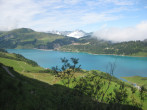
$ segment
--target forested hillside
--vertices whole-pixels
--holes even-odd
[[[47,44],[57,39],[61,39],[66,37],[59,35],[58,35],[47,33],[41,32],[37,32],[30,29],[24,28],[20,28],[22,29],[17,29],[10,31],[2,32],[0,35],[0,48],[47,48]]]
[[[65,51],[80,52],[86,52],[96,54],[114,54],[121,55],[140,56],[147,56],[147,44],[146,40],[142,41],[130,41],[126,42],[114,43],[111,41],[101,40],[93,37],[89,35],[90,36],[86,36],[79,39],[65,36],[54,34],[41,32],[37,32],[31,29],[25,28],[20,28],[22,29],[17,29],[10,31],[5,31],[7,32],[1,31],[0,34],[0,48],[6,48],[4,49],[11,48],[18,48],[22,49],[27,48],[34,49],[32,48],[45,49],[49,49]]]
[[[66,45],[61,47],[60,50],[64,51],[81,52],[86,52],[96,54],[110,54],[123,55],[140,56],[147,56],[147,42],[143,41],[130,41],[126,42],[114,43],[110,41],[101,40],[94,38],[89,38],[87,39],[81,39],[79,43],[70,45]]]

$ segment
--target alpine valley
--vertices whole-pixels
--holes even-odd
[[[122,62],[119,62],[118,68],[122,67],[115,72],[114,71],[116,68],[116,62],[107,63],[114,60],[117,56],[109,54],[136,56],[147,56],[147,40],[141,41],[118,42],[108,41],[103,39],[99,39],[93,36],[93,33],[87,33],[83,31],[79,30],[73,31],[65,31],[37,32],[31,29],[25,28],[20,29],[16,29],[9,31],[1,31],[0,34],[0,110],[147,110],[147,95],[146,97],[147,90],[146,63],[146,58],[133,57],[129,57],[119,56]],[[143,73],[144,75],[129,77],[128,76],[129,69],[135,71],[131,73],[135,75],[135,72],[140,71],[137,73]],[[126,79],[128,82],[123,81],[117,78],[114,74],[118,74],[122,72],[121,78]],[[90,65],[93,69],[87,69],[83,67],[86,65]],[[49,51],[35,50],[37,49],[58,50],[56,51]],[[48,65],[53,65],[54,62],[56,64],[50,70]],[[37,61],[40,60],[43,64],[46,62],[46,67],[41,65],[41,63]],[[107,54],[105,55],[92,55],[87,53],[98,54]],[[99,72],[99,67],[104,68]],[[105,67],[108,63],[108,65],[105,72]],[[124,62],[128,59],[128,63]],[[81,52],[79,53],[72,53],[74,52]],[[57,63],[60,61],[61,59],[61,63]],[[126,71],[122,71],[123,68]],[[80,53],[82,52],[87,52],[85,53]],[[135,63],[134,65],[131,63]],[[60,52],[65,51],[67,52]]]
[[[0,110],[147,110],[147,0],[0,0],[0,80]]]
[[[146,38],[144,41],[137,41],[115,42],[97,38],[95,36],[94,37],[92,31],[91,33],[87,33],[81,30],[71,31],[55,31],[41,32],[37,32],[31,29],[25,28],[19,28],[21,29],[16,29],[9,31],[0,31],[0,48],[11,49],[25,49],[23,48],[30,49],[36,48],[39,49],[48,49],[65,51],[78,52],[83,52],[95,54],[111,54],[122,55],[135,56],[139,56],[146,57],[147,55],[147,42]]]

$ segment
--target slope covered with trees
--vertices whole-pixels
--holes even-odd
[[[41,32],[37,32],[31,29],[25,28],[20,28],[22,29],[17,29],[10,31],[2,32],[0,35],[0,48],[40,48],[38,47],[46,48],[47,43],[51,42],[57,39],[61,39],[66,37],[59,35],[58,35],[47,33]]]
[[[96,54],[115,54],[120,55],[139,56],[147,56],[147,44],[146,40],[142,41],[130,41],[126,42],[114,43],[110,41],[103,40],[97,39],[93,37],[89,36],[85,36],[85,37],[79,39],[65,36],[48,33],[42,32],[37,32],[31,29],[26,28],[22,28],[20,29],[16,29],[11,31],[1,32],[0,33],[0,48],[10,49],[11,48],[21,48],[21,49],[25,48],[29,49],[28,48],[34,49],[32,48],[45,49],[51,49],[64,51],[81,52],[86,52]]]
[[[64,51],[81,52],[86,52],[96,54],[111,54],[122,55],[139,56],[147,56],[147,42],[143,41],[132,41],[116,43],[111,43],[113,42],[103,40],[99,40],[95,38],[89,38],[87,39],[81,39],[78,44],[74,45],[76,44],[66,45],[61,47],[60,50]]]

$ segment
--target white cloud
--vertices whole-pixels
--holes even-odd
[[[86,14],[81,17],[81,21],[88,24],[100,22],[105,21],[110,21],[115,20],[121,18],[121,16],[116,16],[102,13],[101,14],[93,13],[88,13]]]
[[[121,6],[126,5],[133,5],[134,4],[134,0],[107,0],[112,2],[116,5],[123,5]]]
[[[0,6],[0,16],[1,14],[0,21],[0,29],[8,29],[8,30],[12,28],[16,28],[20,26],[24,26],[28,24],[29,23],[31,23],[31,21],[34,15],[41,13],[42,9],[38,6],[39,5],[30,0],[16,0],[8,1],[2,0]]]
[[[120,19],[124,15],[120,15],[120,13],[118,12],[128,11],[128,7],[122,7],[125,5],[130,5],[132,4],[131,0],[80,0],[0,0],[0,30],[9,30],[14,28],[18,28],[25,27],[34,29],[39,31],[58,30],[72,30],[93,24],[116,20]],[[121,7],[117,7],[107,8],[105,10],[101,10],[101,8],[104,9],[100,6],[103,4],[108,4],[110,3],[116,5],[121,5]]]
[[[95,6],[102,7],[107,7],[108,5],[108,7],[112,5],[117,6],[122,6],[120,7],[125,6],[130,6],[135,4],[135,0],[95,0],[97,1],[93,0],[88,0],[86,1],[85,1],[87,5],[91,7],[91,8]]]
[[[116,5],[133,5],[135,3],[131,0],[107,0],[112,2]]]
[[[75,5],[76,4],[82,1],[83,0],[64,0],[64,3],[69,4]]]
[[[70,30],[78,28],[89,24],[94,23],[105,21],[109,21],[119,19],[119,16],[116,16],[108,14],[92,12],[87,8],[83,10],[79,7],[73,6],[74,5],[82,2],[84,0],[45,0],[39,1],[41,0],[36,1],[32,0],[13,0],[9,1],[5,0],[1,0],[0,7],[0,16],[1,14],[0,21],[0,30],[9,30],[15,28],[25,27],[32,28],[36,30],[45,31],[54,29],[54,30],[58,29],[59,30],[65,30],[69,29]]]
[[[129,6],[134,4],[135,3],[134,0],[98,0],[96,3],[96,4],[101,5],[114,4],[114,5],[123,6]],[[89,2],[89,4],[93,3],[94,2]]]
[[[119,42],[119,41],[123,41],[138,40],[143,40],[147,38],[147,21],[145,21],[141,22],[142,23],[136,25],[135,27],[119,28],[104,28],[99,30],[94,33],[94,36],[98,38],[109,40]]]

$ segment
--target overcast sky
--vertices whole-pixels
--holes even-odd
[[[81,29],[88,32],[95,32],[95,35],[99,37],[103,37],[109,39],[115,39],[117,36],[117,40],[119,38],[123,40],[137,39],[143,39],[147,34],[147,0],[0,0],[0,30],[11,30],[11,29],[24,27],[33,29],[39,31],[62,30],[60,31],[68,30],[72,30]],[[140,38],[137,38],[136,34],[137,35],[141,34]],[[113,35],[113,38],[112,37],[111,35]]]

